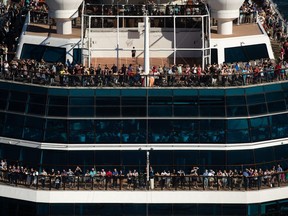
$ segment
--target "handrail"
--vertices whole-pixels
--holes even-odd
[[[99,74],[87,75],[72,75],[68,73],[60,75],[56,75],[50,72],[34,72],[26,71],[25,73],[20,71],[16,72],[12,70],[0,74],[0,79],[4,80],[40,85],[44,85],[68,87],[115,87],[195,87],[222,87],[237,86],[254,85],[282,81],[286,81],[288,78],[286,72],[288,68],[283,68],[279,69],[267,69],[256,73],[254,72],[248,72],[244,73],[240,72],[230,73],[205,73],[197,74],[189,72],[180,74],[176,72],[171,74],[165,73],[156,73],[152,74],[136,73],[127,74],[104,72],[103,71]]]
[[[166,176],[156,175],[146,182],[146,174],[141,174],[137,177],[133,176],[129,177],[125,175],[111,176],[106,176],[96,175],[92,177],[83,175],[75,175],[69,176],[65,175],[56,175],[52,176],[48,175],[33,175],[6,171],[2,170],[0,173],[0,182],[5,185],[10,186],[14,186],[27,188],[35,190],[83,190],[121,190],[137,190],[152,190],[156,191],[163,190],[167,190],[198,191],[205,191],[209,190],[226,191],[239,191],[260,190],[278,187],[287,187],[286,177],[288,171],[282,172],[277,172],[268,175],[248,176],[240,175],[226,176],[182,175],[174,175]]]

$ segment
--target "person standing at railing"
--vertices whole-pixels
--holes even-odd
[[[198,183],[197,185],[198,181],[198,173],[199,167],[193,167],[191,171],[190,170],[190,174],[192,177],[191,181],[192,179],[192,185],[195,189],[198,188]]]
[[[203,174],[203,178],[204,190],[208,188],[209,178],[208,180],[209,173],[207,169],[206,169],[204,173]]]
[[[37,170],[38,169],[34,169],[32,174],[33,176],[33,180],[32,185],[36,186],[37,184],[39,173]]]
[[[55,188],[58,190],[60,187],[62,182],[60,170],[59,172],[58,170],[55,176]]]
[[[127,174],[127,188],[130,189],[132,184],[133,176],[133,174],[131,170],[129,170],[129,172]]]
[[[250,178],[249,180],[250,173],[248,168],[247,168],[243,171],[244,183],[245,188],[249,188],[250,186]]]
[[[40,178],[42,189],[44,189],[45,188],[46,178],[48,174],[47,173],[45,169],[42,169],[44,170],[40,173],[41,179]]]
[[[67,176],[67,182],[71,188],[72,186],[73,188],[74,176],[74,172],[70,169],[68,169]]]
[[[96,176],[97,172],[96,172],[95,168],[91,168],[90,173],[90,175],[92,179]]]
[[[283,169],[279,163],[277,166],[277,172],[281,174],[279,174],[279,179],[281,182],[285,182],[285,176],[283,172],[282,174],[283,170]]]
[[[91,183],[91,177],[90,172],[87,168],[85,175],[84,176],[85,188],[86,190],[86,184]]]
[[[106,172],[103,168],[100,173],[100,181],[101,187],[105,187],[106,181]]]
[[[113,179],[113,185],[112,183],[113,188],[116,188],[117,187],[117,183],[119,175],[119,174],[116,168],[115,167],[112,173]]]

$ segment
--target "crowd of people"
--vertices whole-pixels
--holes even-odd
[[[115,168],[111,169],[103,169],[96,170],[95,166],[90,169],[83,170],[77,165],[75,169],[67,168],[56,170],[57,169],[46,170],[45,168],[39,169],[24,167],[16,164],[12,165],[8,165],[6,160],[2,159],[0,166],[0,175],[1,181],[14,185],[22,185],[46,189],[50,187],[55,189],[66,188],[74,189],[78,187],[89,188],[93,185],[93,188],[104,189],[143,189],[148,187],[151,189],[190,189],[215,189],[230,190],[237,189],[241,190],[245,189],[277,187],[281,184],[285,184],[288,179],[288,173],[284,171],[280,164],[269,169],[262,170],[261,168],[248,168],[240,170],[236,169],[232,170],[220,169],[216,170],[210,169],[206,169],[201,173],[199,167],[195,166],[190,170],[185,172],[181,169],[163,170],[159,172],[150,167],[148,179],[147,178],[147,172],[135,169],[127,170],[128,171]]]
[[[11,40],[8,34],[3,35],[4,43],[0,46],[3,57],[3,62],[0,77],[6,79],[39,84],[67,86],[106,86],[110,87],[117,86],[180,86],[238,86],[285,80],[287,79],[288,71],[288,42],[286,42],[286,36],[283,21],[273,9],[268,0],[263,1],[261,6],[257,1],[246,0],[243,4],[240,10],[240,22],[255,22],[255,14],[264,17],[263,26],[266,28],[267,32],[271,31],[271,38],[284,42],[278,62],[268,59],[262,59],[246,62],[215,64],[208,65],[204,68],[197,64],[159,65],[152,66],[149,72],[145,72],[140,64],[134,64],[118,66],[114,64],[113,66],[101,65],[86,67],[80,64],[76,64],[68,62],[64,64],[62,63],[47,63],[43,60],[37,61],[33,59],[9,60],[8,53],[16,48],[6,41]],[[22,14],[21,4],[12,4],[10,5],[2,5],[3,8],[2,12],[6,18],[3,28],[5,33],[7,28],[15,29],[14,26],[17,16]],[[32,16],[32,20],[37,20],[37,11],[47,12],[47,8],[44,4],[40,4],[35,1],[30,1],[26,0],[23,7],[35,12]],[[152,6],[152,11],[156,11],[153,8],[158,6],[153,1],[149,1],[148,8]],[[195,5],[201,5],[203,1],[194,1]],[[173,10],[178,7],[174,5]]]
[[[184,65],[180,64],[176,65],[160,65],[151,67],[150,73],[145,73],[143,66],[139,64],[135,65],[130,64],[128,65],[123,64],[119,69],[115,63],[110,67],[101,65],[86,67],[80,64],[71,64],[69,61],[65,64],[60,62],[56,63],[47,63],[43,60],[39,61],[29,59],[15,60],[9,62],[5,60],[0,74],[0,78],[10,80],[39,84],[67,86],[85,86],[108,87],[135,86],[139,87],[144,86],[148,87],[159,86],[176,86],[180,87],[207,86],[239,86],[286,80],[288,79],[288,63],[285,61],[276,62],[268,59],[264,59],[246,62],[239,62],[228,64],[210,64],[203,68],[198,63],[191,66],[188,64]]]
[[[144,4],[126,1],[126,3],[122,4],[117,1],[112,0],[112,2],[98,3],[98,4],[92,1],[90,2],[86,2],[90,5],[87,8],[88,13],[92,15],[119,15],[117,14],[140,16],[148,13],[148,15],[191,15],[202,14],[205,10],[205,6],[202,0],[193,0],[191,5],[185,4],[172,4],[172,0],[169,4],[161,4],[159,0],[156,1],[152,0],[148,0],[146,4]]]

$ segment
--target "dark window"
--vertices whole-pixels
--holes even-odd
[[[225,48],[225,62],[245,62],[256,59],[262,59],[269,58],[269,57],[266,44],[261,44],[257,45],[254,45],[242,46],[230,48]]]
[[[34,59],[38,61],[41,61],[41,59],[44,59],[45,62],[60,62],[65,63],[66,59],[66,50],[65,48],[55,47],[46,46],[42,45],[24,44],[23,45],[23,46],[20,59]]]

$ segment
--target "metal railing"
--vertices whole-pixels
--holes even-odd
[[[229,73],[202,73],[201,75],[192,73],[184,73],[180,74],[176,72],[171,74],[165,73],[144,74],[140,73],[124,74],[111,72],[89,75],[72,75],[68,73],[58,75],[48,72],[24,72],[26,73],[11,71],[0,73],[0,79],[32,84],[71,87],[156,87],[217,87],[221,86],[223,87],[234,86],[255,85],[263,83],[268,83],[282,81],[286,81],[288,78],[287,68],[284,68],[279,70],[269,69],[255,73],[251,72],[241,73],[243,72]]]
[[[125,175],[111,176],[103,176],[99,175],[91,176],[79,175],[77,176],[73,175],[69,176],[65,175],[32,175],[28,174],[11,172],[1,170],[0,181],[3,184],[13,186],[23,187],[36,190],[116,190],[175,190],[173,191],[180,190],[191,191],[195,190],[200,191],[208,190],[227,191],[240,191],[259,190],[287,186],[287,181],[286,176],[288,172],[277,172],[268,175],[248,176],[240,175],[226,176],[182,175],[172,174],[168,176],[154,175],[147,183],[146,178],[146,174],[139,174],[139,176],[129,176]]]

